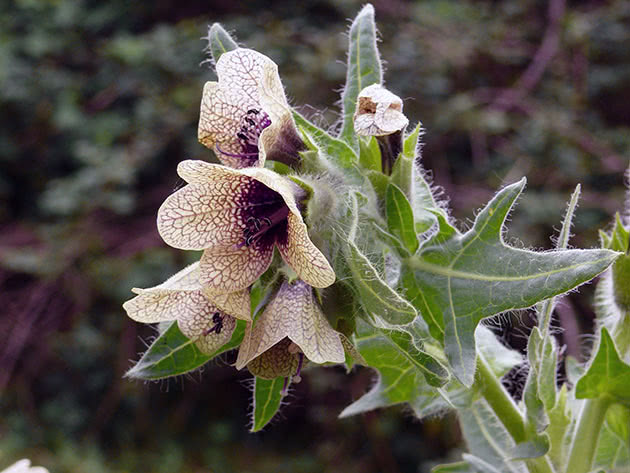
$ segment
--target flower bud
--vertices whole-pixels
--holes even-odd
[[[400,98],[379,84],[373,84],[363,89],[358,95],[356,111],[354,117],[354,126],[357,134],[363,136],[375,136],[378,141],[382,158],[382,169],[385,174],[390,174],[394,163],[402,149],[402,133],[410,121],[402,112],[403,104]]]

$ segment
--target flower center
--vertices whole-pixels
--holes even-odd
[[[241,148],[241,153],[233,153],[223,150],[217,145],[216,147],[219,152],[227,156],[251,160],[257,160],[259,151],[258,142],[260,135],[264,129],[271,125],[271,121],[267,113],[261,110],[255,109],[249,109],[240,121],[241,126],[236,135]]]
[[[273,241],[275,241],[276,231],[286,231],[286,220],[289,213],[289,209],[286,205],[282,205],[270,214],[262,217],[250,216],[246,221],[246,227],[243,233],[245,246],[250,246],[256,242],[260,243],[264,236],[274,235]]]

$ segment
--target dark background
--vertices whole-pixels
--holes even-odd
[[[245,45],[265,53],[277,63],[291,102],[326,128],[336,124],[338,92],[344,81],[347,21],[361,9],[361,1],[153,1],[22,0],[0,4],[0,469],[23,456],[56,472],[425,472],[434,461],[459,458],[460,438],[452,416],[420,422],[400,407],[340,421],[338,412],[368,389],[375,376],[365,368],[346,376],[342,368],[310,369],[289,397],[276,420],[260,434],[248,434],[250,380],[229,366],[230,355],[191,376],[147,385],[121,378],[155,332],[127,318],[120,304],[131,296],[130,288],[155,286],[197,256],[168,248],[161,241],[154,226],[157,207],[180,183],[174,169],[183,158],[214,159],[195,139],[202,83],[214,77],[203,50],[207,25],[218,20]],[[597,233],[624,204],[623,176],[630,148],[630,3],[621,1],[435,1],[412,2],[375,0],[387,86],[404,99],[406,113],[413,123],[421,119],[426,129],[423,162],[464,228],[499,186],[527,175],[529,185],[512,219],[507,237],[513,244],[548,250],[574,185],[582,182],[583,196],[575,224],[573,246],[597,247]],[[592,285],[566,299],[557,311],[568,353],[579,355],[592,321]],[[525,329],[504,318],[499,330],[515,345],[522,344]]]

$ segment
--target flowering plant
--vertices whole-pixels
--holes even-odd
[[[222,165],[190,160],[179,163],[178,172],[187,184],[167,198],[158,211],[158,231],[168,245],[185,250],[204,250],[200,260],[156,287],[141,290],[123,306],[132,319],[145,323],[164,322],[156,339],[127,376],[151,381],[192,371],[228,350],[239,349],[235,365],[255,376],[252,431],[261,430],[276,413],[292,382],[300,381],[305,366],[345,364],[348,370],[358,363],[378,371],[378,380],[371,390],[341,412],[341,417],[406,402],[420,418],[455,408],[470,451],[460,463],[435,467],[434,471],[484,471],[588,472],[595,468],[626,468],[630,463],[627,446],[630,397],[630,322],[628,318],[628,229],[620,218],[611,234],[602,234],[602,249],[568,249],[570,227],[581,189],[572,195],[554,251],[538,252],[512,247],[503,240],[506,218],[525,186],[525,178],[502,188],[477,215],[471,229],[460,231],[420,165],[421,124],[409,130],[401,99],[386,88],[377,47],[373,7],[366,5],[350,27],[347,79],[342,96],[342,120],[335,130],[323,130],[289,106],[275,63],[259,52],[239,47],[219,24],[212,25],[207,38],[219,81],[204,86],[199,125],[199,142],[212,149]],[[559,389],[556,375],[560,348],[549,327],[557,297],[603,273],[597,304],[602,319],[592,359]],[[526,361],[518,352],[504,346],[481,321],[507,311],[533,307],[539,319],[529,338]],[[524,362],[529,367],[521,403],[512,398],[501,384],[501,376]]]

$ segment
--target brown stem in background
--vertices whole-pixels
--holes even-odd
[[[566,8],[566,0],[551,0],[549,3],[548,14],[548,23],[541,43],[532,60],[522,75],[518,79],[513,87],[505,90],[496,97],[490,107],[506,110],[511,108],[516,104],[522,101],[531,91],[535,87],[542,77],[548,65],[559,49],[560,37],[560,23]]]

